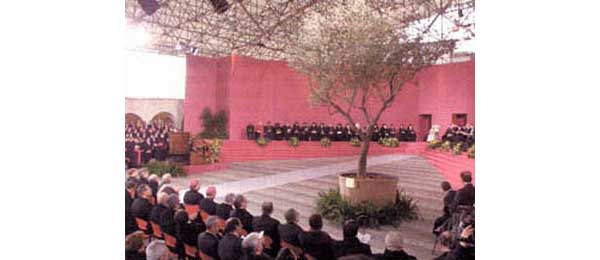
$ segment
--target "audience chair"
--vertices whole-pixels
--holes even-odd
[[[198,250],[200,257],[201,260],[214,260],[213,258],[207,255],[203,252],[200,250]]]
[[[287,248],[291,250],[295,255],[300,256],[302,255],[302,251],[304,251],[299,247],[295,246],[284,241],[282,241],[280,242],[281,248]]]
[[[189,217],[195,213],[199,212],[199,210],[200,210],[198,205],[191,205],[185,204],[184,206],[187,213]]]
[[[206,223],[207,218],[208,220],[209,215],[208,213],[202,210],[199,210],[200,214],[201,217],[203,222]]]
[[[198,256],[198,250],[196,246],[192,246],[187,244],[184,244],[185,254],[185,259],[188,260],[195,260],[199,259]]]
[[[142,218],[136,217],[135,219],[139,230],[146,232],[148,231],[148,222]]]
[[[151,221],[150,223],[152,228],[153,234],[154,237],[158,239],[163,239],[163,235],[159,225]]]

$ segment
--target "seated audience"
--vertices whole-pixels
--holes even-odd
[[[175,222],[175,231],[178,244],[178,253],[183,256],[185,253],[184,244],[195,247],[197,246],[197,241],[199,234],[205,231],[206,229],[203,222],[195,222],[191,220],[198,217],[196,213],[190,218],[185,210],[179,209],[175,214],[174,218]]]
[[[149,260],[175,260],[177,259],[177,255],[171,253],[169,249],[168,249],[164,240],[152,240],[148,245],[146,248],[146,259]]]
[[[170,196],[168,194],[164,192],[160,192],[158,195],[157,202],[152,209],[149,220],[154,223],[160,226],[161,217],[162,213],[169,210],[167,200]]]
[[[441,255],[433,259],[434,260],[460,260],[455,258],[454,254],[452,253],[450,249],[452,241],[452,236],[450,232],[448,231],[443,231],[438,238],[438,244],[439,248],[442,253]]]
[[[153,198],[151,192],[151,190],[149,186],[145,184],[140,184],[142,185],[138,185],[136,193],[137,193],[137,198],[133,202],[131,208],[131,213],[134,218],[139,218],[147,222],[149,221],[150,214],[153,207],[152,202]],[[151,228],[149,222],[146,228],[147,234],[151,234]]]
[[[126,236],[125,241],[125,260],[145,260],[146,256],[144,252],[144,233],[141,231],[136,231]]]
[[[298,238],[299,234],[304,232],[302,228],[297,224],[299,215],[295,209],[291,208],[286,211],[284,215],[286,222],[285,224],[281,224],[278,226],[278,230],[280,237],[281,241],[283,241],[293,246],[301,248],[300,242]]]
[[[218,229],[217,216],[210,216],[206,221],[206,231],[202,232],[198,237],[197,242],[198,240],[198,249],[203,253],[215,260],[220,260],[218,253],[218,246],[220,238],[219,236]]]
[[[153,196],[156,198],[159,186],[159,177],[155,174],[153,174],[149,176],[148,181],[148,185],[151,187]]]
[[[217,192],[215,187],[213,186],[209,186],[206,190],[206,196],[200,203],[200,209],[207,213],[207,214],[212,216],[217,214],[216,213],[216,209],[217,205],[214,201]]]
[[[263,231],[265,236],[269,237],[273,241],[269,248],[265,248],[264,251],[272,257],[276,256],[279,251],[280,247],[280,239],[278,229],[280,222],[270,216],[273,211],[273,202],[264,202],[262,205],[262,215],[254,218],[252,224],[253,231],[258,232]]]
[[[350,255],[338,258],[338,260],[371,260],[374,259],[366,255],[360,254],[356,254],[354,255]]]
[[[403,238],[400,232],[395,231],[391,231],[386,235],[385,240],[385,249],[383,254],[378,254],[374,255],[375,259],[380,260],[416,260],[417,258],[413,256],[407,254],[403,249]]]
[[[232,193],[230,193],[225,196],[224,201],[223,203],[218,204],[216,210],[216,214],[220,219],[225,220],[229,219],[230,218],[230,214],[233,210],[233,204],[236,196]]]
[[[326,232],[320,231],[323,225],[321,215],[317,214],[313,214],[309,219],[310,231],[300,233],[298,237],[301,246],[304,250],[305,255],[309,255],[318,260],[323,260],[334,259],[333,244],[333,239]]]
[[[135,197],[136,182],[132,180],[128,180],[126,183],[125,210],[125,233],[126,235],[131,233],[137,230],[137,225],[133,216],[131,212],[131,207]]]
[[[159,189],[161,189],[163,185],[171,184],[172,180],[172,178],[171,174],[167,173],[166,173],[162,175],[161,181],[159,185]]]
[[[189,186],[189,190],[184,194],[184,199],[183,197],[184,204],[189,205],[197,205],[199,206],[201,201],[205,198],[204,197],[199,191],[200,187],[200,182],[196,179],[192,179],[194,180],[190,180]]]
[[[458,245],[452,252],[455,258],[455,259],[466,260],[475,260],[475,242],[474,233],[475,231],[474,224],[469,225],[461,231]]]
[[[441,187],[445,194],[443,200],[444,205],[443,208],[443,215],[437,218],[434,222],[433,233],[437,235],[439,234],[449,219],[451,218],[454,207],[454,202],[456,194],[456,190],[453,190],[449,182],[445,181],[441,182]]]
[[[473,184],[471,183],[472,179],[471,172],[469,171],[463,171],[460,175],[461,179],[464,184],[463,188],[459,189],[456,194],[454,204],[458,207],[465,206],[469,207],[473,207],[475,203],[475,189]]]
[[[231,212],[231,217],[235,217],[241,220],[244,230],[248,233],[252,232],[253,231],[252,220],[253,222],[253,217],[246,209],[247,205],[247,201],[245,197],[244,196],[240,194],[241,195],[237,195],[234,201],[234,205],[235,209]]]
[[[241,221],[237,218],[233,217],[227,220],[225,226],[224,232],[225,234],[220,241],[218,247],[218,254],[221,260],[237,260],[241,258],[242,254],[242,249],[241,245],[242,241],[241,237],[242,227]]]
[[[179,196],[176,194],[172,194],[167,196],[166,203],[167,208],[160,212],[159,223],[162,233],[165,233],[175,237],[177,236],[175,228],[175,221],[174,219],[175,211],[180,208]]]
[[[242,248],[243,252],[241,260],[270,260],[274,259],[267,255],[263,252],[262,237],[262,233],[252,232],[245,237],[242,242]]]
[[[338,241],[334,242],[334,250],[336,258],[342,257],[342,256],[358,254],[371,255],[372,253],[369,245],[367,244],[361,243],[357,237],[359,227],[358,223],[354,220],[348,220],[344,223],[343,230],[343,241]]]

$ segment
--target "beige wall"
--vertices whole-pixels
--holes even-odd
[[[173,99],[151,98],[125,98],[125,103],[126,107],[125,110],[126,114],[131,113],[135,114],[142,118],[147,124],[153,117],[162,112],[166,112],[170,113],[173,117],[175,125],[178,129],[182,130],[183,110],[183,99]]]

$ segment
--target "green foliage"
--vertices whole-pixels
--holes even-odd
[[[205,157],[204,159],[206,163],[210,163],[211,164],[219,161],[220,157],[220,152],[222,144],[222,140],[215,138],[208,146],[208,153]]]
[[[378,143],[383,146],[388,147],[398,147],[399,145],[399,141],[397,138],[393,137],[390,137],[386,138],[381,138]]]
[[[452,149],[452,154],[455,155],[460,155],[462,153],[462,149],[463,143],[461,142],[459,142],[455,144]]]
[[[180,164],[168,161],[158,161],[153,159],[148,162],[148,163],[143,166],[148,169],[149,174],[155,174],[160,177],[166,173],[170,173],[173,177],[180,176],[185,176],[185,172]]]
[[[439,140],[433,140],[429,142],[428,141],[427,148],[427,149],[432,150],[434,150],[438,148],[442,145],[442,142]]]
[[[263,147],[267,145],[268,145],[268,141],[267,139],[263,137],[260,137],[256,139],[256,143],[260,146]]]
[[[331,189],[326,192],[320,192],[317,201],[317,211],[324,218],[339,224],[343,223],[346,219],[357,219],[361,218],[365,221],[365,225],[371,227],[378,227],[381,225],[387,225],[398,226],[401,222],[415,220],[419,218],[418,213],[418,207],[413,198],[401,191],[397,192],[396,201],[382,207],[377,207],[371,202],[364,202],[353,204],[343,199],[338,189]]]
[[[223,139],[228,139],[227,125],[228,121],[228,117],[226,111],[222,110],[213,115],[209,107],[205,107],[201,115],[203,130],[197,137],[207,139],[216,139],[214,138]]]
[[[293,147],[295,147],[299,146],[299,138],[295,136],[291,137],[288,141],[288,144]]]
[[[474,159],[475,157],[475,145],[473,145],[467,150],[467,154],[468,158],[470,158]]]
[[[331,145],[331,140],[328,138],[326,137],[322,137],[320,141],[320,145],[323,147],[330,147]]]
[[[451,150],[451,142],[449,141],[445,141],[445,143],[444,141],[440,147],[440,150],[446,152],[447,152]]]
[[[352,139],[351,137],[350,144],[351,146],[358,147],[362,144],[361,143],[359,139],[360,138],[354,137]]]

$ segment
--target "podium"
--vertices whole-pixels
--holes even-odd
[[[190,151],[190,143],[189,145],[190,137],[190,133],[188,132],[170,132],[169,135],[170,139],[169,146],[169,154],[174,155],[184,155],[189,153]]]

